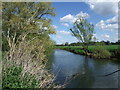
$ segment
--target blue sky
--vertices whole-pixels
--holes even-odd
[[[118,16],[117,13],[118,8],[116,6],[117,3],[109,2],[54,2],[53,1],[52,6],[56,8],[56,16],[54,17],[52,17],[53,23],[54,28],[55,26],[56,31],[56,35],[50,35],[51,39],[55,41],[58,44],[62,44],[66,42],[72,43],[73,42],[77,42],[78,40],[74,37],[72,36],[70,31],[69,30],[70,26],[71,27],[78,15],[81,16],[81,15],[89,21],[89,22],[94,24],[95,28],[95,32],[94,36],[96,37],[98,41],[105,40],[105,41],[108,40],[112,41],[112,42],[117,40],[118,38],[117,16]]]

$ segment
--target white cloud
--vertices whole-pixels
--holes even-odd
[[[114,17],[105,21],[107,23],[118,23],[118,16],[114,16]]]
[[[116,1],[116,3],[114,0],[111,2],[106,2],[106,0],[98,0],[96,1],[92,0],[88,0],[87,3],[89,5],[91,9],[95,11],[95,12],[100,14],[103,15],[116,15],[118,12],[118,4],[117,0]]]
[[[81,11],[81,12],[76,15],[78,17],[88,18],[89,16],[89,14],[87,13],[85,13]]]
[[[96,28],[97,27],[102,30],[115,31],[119,30],[118,29],[118,21],[117,16],[114,17],[110,19],[104,20],[102,20],[96,24]]]
[[[70,26],[66,23],[62,23],[63,26],[69,27]]]
[[[114,33],[118,36],[118,32]]]
[[[112,42],[114,42],[118,40],[118,36],[117,35],[115,35],[115,33],[111,36],[109,34],[96,35],[97,41],[101,41],[104,40],[104,41],[107,41],[107,40]],[[115,36],[114,35],[115,35]],[[114,36],[114,37],[113,36]]]
[[[62,31],[57,31],[58,34],[63,34],[67,35],[71,34],[71,33],[67,31],[61,30]]]
[[[107,34],[104,34],[100,36],[104,38],[107,39],[111,37]]]
[[[60,35],[56,35],[56,38],[61,39],[62,37]]]
[[[75,23],[74,22],[76,19],[73,15],[69,14],[65,16],[61,18],[60,17],[60,21],[64,23],[69,23],[67,22],[71,23]]]
[[[108,2],[105,1],[107,0],[86,0],[86,3],[90,6],[91,10],[92,10],[101,15],[106,16],[113,15],[115,16],[109,19],[105,20],[103,20],[99,21],[96,25],[99,29],[103,30],[116,31],[118,30],[118,23],[117,25],[118,21],[118,1],[120,0],[112,0]]]
[[[81,11],[81,12],[75,15],[73,15],[69,14],[61,18],[60,17],[60,21],[62,24],[63,25],[68,27],[70,25],[68,24],[73,24],[76,20],[78,17],[88,18],[89,16],[89,14],[87,13],[85,13]]]
[[[55,25],[53,25],[51,26],[55,29],[59,28]]]
[[[103,34],[99,36],[96,38],[100,41],[103,41],[101,40],[107,41],[107,40],[111,41],[111,37],[107,34]]]

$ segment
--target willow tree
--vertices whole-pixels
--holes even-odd
[[[33,38],[34,36],[38,36],[42,39],[43,38],[49,38],[48,34],[52,34],[55,33],[55,32],[51,24],[51,19],[48,18],[48,16],[55,16],[55,7],[54,9],[51,5],[51,3],[41,2],[3,2],[2,5],[2,25],[3,33],[5,37],[9,34],[11,38],[16,34],[16,39],[21,35],[23,35],[27,33],[29,33],[30,37]],[[7,42],[5,42],[5,38],[3,38],[4,42],[3,43],[3,48],[4,50],[6,46],[7,48]]]
[[[75,36],[79,41],[83,43],[83,45],[82,46],[86,54],[87,54],[88,50],[89,41],[90,42],[91,42],[94,32],[94,25],[90,23],[85,19],[80,17],[81,18],[79,18],[74,22],[73,27],[69,30],[72,32],[73,36]]]
[[[51,3],[43,2],[3,2],[2,5],[2,26],[3,34],[2,32],[3,37],[2,48],[4,51],[7,47],[7,55],[5,55],[3,62],[3,75],[2,73],[3,79],[2,77],[3,84],[3,88],[36,88],[36,86],[38,86],[37,88],[53,87],[52,86],[52,78],[53,76],[51,75],[44,69],[46,61],[47,61],[47,53],[49,53],[52,45],[52,40],[50,40],[49,34],[53,34],[56,32],[55,31],[51,24],[52,24],[52,20],[47,16],[55,16],[55,10],[51,5]],[[12,79],[12,80],[9,79],[13,78]],[[16,68],[18,69],[13,69]],[[14,72],[15,74],[12,73]],[[33,75],[33,79],[32,77]]]

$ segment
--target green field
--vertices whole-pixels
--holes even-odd
[[[82,50],[82,46],[56,46],[57,49],[62,49],[74,52],[75,53],[84,54],[85,53],[83,49]],[[112,55],[113,56],[115,56],[115,52],[118,52],[120,49],[120,47],[119,49],[120,45],[105,45],[102,47],[109,51]],[[88,51],[92,53],[96,50],[94,49],[98,47],[94,45],[88,47]]]

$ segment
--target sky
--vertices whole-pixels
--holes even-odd
[[[112,42],[114,42],[118,40],[118,3],[116,2],[53,2],[52,5],[55,9],[56,7],[56,15],[55,17],[51,17],[53,21],[52,23],[54,28],[55,28],[56,32],[56,34],[54,35],[50,35],[51,39],[55,41],[57,45],[58,44],[64,44],[66,42],[70,43],[77,42],[79,41],[73,36],[72,35],[69,29],[70,29],[77,18],[79,16],[81,16],[85,18],[91,23],[93,24],[95,28],[95,32],[94,37],[98,38],[97,39],[97,41],[102,41],[102,40],[106,41],[108,40]]]

